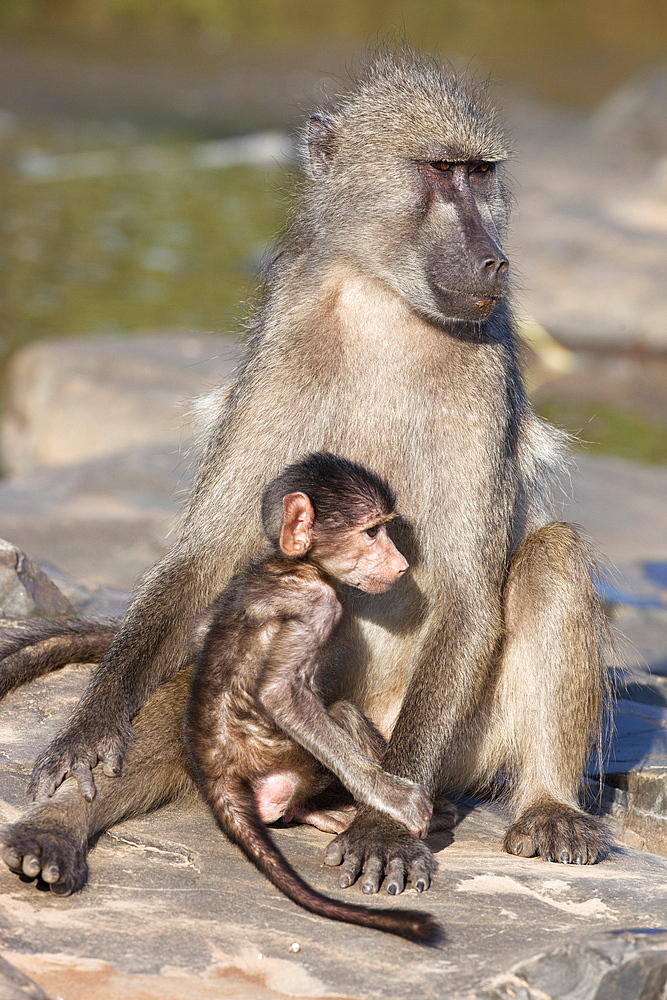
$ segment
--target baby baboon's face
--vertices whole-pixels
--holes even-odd
[[[339,531],[334,535],[325,534],[318,537],[316,532],[310,555],[314,562],[335,579],[369,593],[381,593],[386,591],[405,573],[409,566],[408,562],[398,550],[389,536],[386,525],[374,519],[361,525]]]

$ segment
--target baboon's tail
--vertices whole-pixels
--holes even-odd
[[[0,700],[10,691],[36,678],[56,670],[70,663],[96,663],[104,656],[119,628],[119,623],[109,621],[61,620],[29,619],[0,626]]]
[[[223,830],[270,881],[294,902],[309,911],[327,918],[360,925],[394,934],[416,942],[433,943],[441,937],[441,927],[430,914],[409,910],[378,909],[340,902],[316,892],[294,870],[276,847],[267,829],[257,815],[251,789],[247,786],[241,786],[216,798],[214,811]]]

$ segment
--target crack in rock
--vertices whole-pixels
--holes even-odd
[[[178,867],[191,867],[199,874],[202,870],[195,864],[193,854],[186,849],[176,846],[168,847],[155,843],[151,843],[108,831],[106,836],[118,842],[145,852],[151,852],[162,856],[172,865]]]

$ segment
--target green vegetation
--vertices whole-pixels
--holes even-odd
[[[657,464],[667,462],[667,424],[650,421],[629,412],[612,407],[608,403],[582,402],[551,402],[542,404],[539,408],[540,414],[557,425],[577,435],[589,450],[613,455],[637,461]]]
[[[32,179],[9,172],[5,175],[4,204],[0,213],[0,242],[4,258],[2,271],[5,355],[31,339],[74,334],[157,328],[227,331],[237,329],[247,312],[261,253],[282,225],[283,207],[276,188],[281,175],[277,168],[239,167],[228,169],[194,169],[177,147],[155,144],[154,151],[171,156],[172,167],[158,172],[112,172],[108,176],[70,179]],[[39,149],[53,148],[42,135]],[[13,137],[25,149],[25,141]]]

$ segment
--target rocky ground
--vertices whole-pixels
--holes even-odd
[[[607,556],[609,567],[600,585],[624,638],[625,671],[613,670],[619,703],[603,795],[593,779],[590,793],[612,817],[620,842],[609,860],[588,869],[508,857],[500,849],[504,819],[501,806],[462,802],[463,818],[453,832],[430,838],[440,866],[432,890],[418,900],[413,892],[390,901],[396,907],[420,906],[436,915],[446,929],[446,941],[428,950],[372,932],[329,924],[300,911],[268,885],[220,835],[199,802],[178,803],[148,817],[121,824],[101,838],[92,854],[90,886],[65,900],[1,872],[0,936],[7,965],[0,966],[0,996],[82,1000],[323,997],[374,1000],[420,996],[458,1000],[604,1000],[661,1000],[667,976],[667,814],[664,791],[667,774],[667,551],[667,471],[579,453],[577,471],[563,495],[563,515],[584,524]],[[168,335],[31,345],[15,360],[1,444],[8,476],[0,485],[0,534],[11,543],[0,548],[0,606],[7,617],[31,613],[62,613],[67,603],[80,614],[121,614],[134,579],[162,553],[189,479],[192,432],[175,402],[226,379],[239,350],[223,338]],[[9,821],[22,810],[25,781],[36,753],[65,720],[88,676],[89,668],[74,666],[8,696],[0,710],[0,817]],[[327,837],[313,830],[294,827],[275,834],[292,863],[321,891],[358,899],[358,890],[336,891],[334,873],[320,864]],[[371,905],[385,905],[388,898],[372,897]]]

